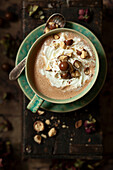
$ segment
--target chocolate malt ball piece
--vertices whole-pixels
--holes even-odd
[[[63,41],[65,42],[65,44],[69,46],[73,44],[73,39],[71,39]]]
[[[71,77],[69,72],[65,72],[61,73],[61,78],[64,79],[70,79],[70,77]]]
[[[60,70],[63,71],[67,71],[69,67],[69,66],[68,62],[64,61],[60,63],[59,66]]]

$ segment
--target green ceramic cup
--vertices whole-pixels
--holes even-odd
[[[31,88],[35,94],[34,96],[28,105],[27,108],[33,112],[36,112],[40,106],[43,102],[45,100],[52,103],[64,104],[72,102],[77,100],[84,96],[85,94],[89,92],[89,91],[93,86],[96,81],[99,71],[99,58],[96,50],[94,46],[90,40],[85,36],[77,31],[71,29],[65,28],[59,28],[57,29],[51,30],[51,31],[45,34],[44,34],[37,39],[33,44],[28,52],[26,61],[25,72],[27,80],[28,83]],[[85,39],[92,48],[95,55],[96,60],[95,75],[94,73],[93,78],[86,88],[79,94],[71,98],[67,99],[60,100],[56,99],[53,99],[43,95],[43,94],[39,92],[35,86],[34,82],[33,82],[31,77],[29,76],[31,75],[29,71],[31,69],[29,69],[32,64],[34,54],[36,54],[36,49],[37,49],[39,44],[47,37],[50,35],[60,33],[58,32],[63,32],[65,31],[72,32],[77,34],[81,37]]]

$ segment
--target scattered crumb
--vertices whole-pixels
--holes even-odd
[[[36,112],[40,115],[42,115],[46,112],[39,110]]]
[[[58,120],[58,124],[60,124],[60,120]]]
[[[50,125],[51,124],[49,119],[48,119],[44,121],[46,122],[45,123],[48,125]]]
[[[62,125],[62,128],[66,128],[66,125]]]
[[[53,120],[54,118],[54,116],[53,116],[49,119]]]
[[[39,135],[35,135],[34,137],[34,141],[39,144],[41,143],[41,136]]]
[[[69,128],[69,126],[66,127]]]
[[[75,128],[80,128],[82,125],[82,120],[79,120],[75,122]]]
[[[44,134],[41,134],[42,137],[46,139],[48,137]]]
[[[89,144],[91,142],[91,138],[89,138],[88,140]]]
[[[48,136],[51,137],[56,135],[56,129],[55,128],[51,128],[48,133]]]
[[[58,127],[58,123],[56,122],[54,123],[55,127]]]
[[[70,141],[73,141],[73,138],[70,138]]]

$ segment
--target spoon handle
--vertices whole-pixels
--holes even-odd
[[[11,72],[10,71],[9,78],[11,80],[16,80],[20,75],[24,69],[25,68],[26,58],[28,57],[26,57],[15,67],[14,68]]]

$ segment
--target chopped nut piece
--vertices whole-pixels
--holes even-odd
[[[54,48],[57,49],[58,48],[60,44],[58,43],[53,43]]]
[[[64,49],[66,48],[66,46],[64,42],[62,40],[60,43],[60,47]]]
[[[54,22],[50,22],[49,21],[48,26],[50,30],[57,28],[58,28],[58,24],[57,24]]]
[[[77,69],[75,72],[75,77],[80,77],[81,74],[80,73]]]
[[[48,133],[48,136],[51,137],[56,135],[56,129],[55,128],[51,128]]]
[[[67,53],[67,56],[72,57],[73,56],[73,52],[69,53]]]
[[[44,123],[41,121],[38,121],[34,122],[34,126],[33,124],[34,130],[36,130],[38,132],[45,130],[44,129]]]
[[[76,121],[75,124],[75,128],[80,128],[82,125],[82,120],[78,120],[80,121]]]
[[[51,67],[48,65],[47,64],[46,71],[52,71]]]
[[[49,22],[49,26],[50,25],[56,24],[53,22]]]
[[[41,136],[39,135],[35,135],[34,137],[34,141],[39,144],[41,143]]]
[[[71,47],[71,49],[75,52],[76,51],[74,47]]]
[[[47,26],[46,28],[45,26],[44,33],[48,33],[50,30]]]
[[[72,78],[75,78],[75,72],[72,72],[71,75]]]
[[[83,53],[81,51],[77,50],[76,51],[77,55],[81,55]]]
[[[48,137],[44,134],[41,134],[42,137],[46,139]]]
[[[54,35],[53,36],[55,40],[56,40],[60,38],[60,36],[56,34]]]
[[[37,112],[39,115],[43,115],[44,113],[44,111],[38,110]]]
[[[76,71],[71,73],[71,77],[73,78],[77,78],[80,77],[81,74],[80,73],[77,69]]]
[[[68,39],[70,40],[65,40],[64,43],[69,46],[73,44],[73,39]]]
[[[56,28],[58,28],[58,24],[56,24]]]
[[[70,46],[66,46],[66,49],[70,49]]]
[[[88,53],[84,48],[81,55],[82,60],[83,59],[84,59],[88,57],[90,55]]]
[[[57,74],[56,72],[55,77],[58,78],[59,76],[58,72]]]
[[[44,122],[48,125],[50,125],[50,120],[48,119]]]
[[[73,64],[74,67],[78,69],[81,67],[81,62],[77,60],[75,60]]]
[[[62,55],[58,57],[60,59],[58,60],[65,61],[63,60],[68,60],[68,56],[64,55]]]
[[[88,67],[84,69],[84,73],[87,75],[91,74],[90,73],[90,68]]]

